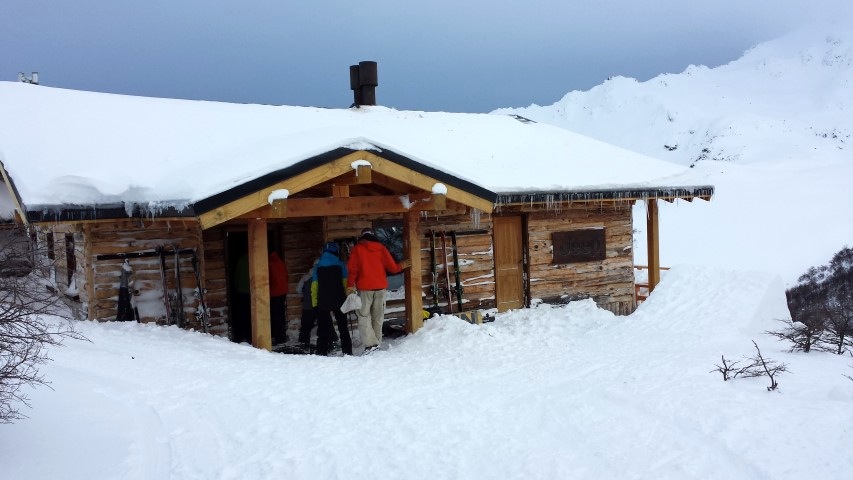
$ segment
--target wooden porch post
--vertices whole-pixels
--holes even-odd
[[[660,280],[659,232],[659,225],[657,200],[653,199],[646,200],[647,212],[647,237],[648,277],[649,293],[651,293]]]
[[[411,262],[411,267],[404,271],[405,287],[406,329],[407,333],[414,333],[423,326],[423,318],[422,313],[423,309],[421,267],[421,245],[419,233],[419,226],[420,212],[409,212],[404,215],[404,249]]]
[[[269,294],[268,252],[267,239],[267,219],[250,219],[248,227],[248,249],[251,313],[252,343],[254,347],[270,350],[272,346],[271,333]]]

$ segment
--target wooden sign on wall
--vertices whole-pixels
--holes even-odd
[[[606,256],[605,231],[603,227],[595,229],[586,229],[562,232],[552,232],[553,256],[553,264],[562,264],[603,260]]]

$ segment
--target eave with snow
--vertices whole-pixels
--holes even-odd
[[[198,250],[213,232],[242,225],[248,233],[253,290],[264,291],[268,281],[264,272],[269,224],[315,218],[330,219],[396,217],[402,220],[407,257],[414,263],[405,276],[406,328],[414,332],[422,323],[424,229],[444,228],[442,221],[470,215],[475,226],[483,213],[493,219],[520,214],[531,207],[552,212],[578,205],[630,205],[641,199],[648,207],[650,286],[658,282],[657,200],[710,200],[714,187],[694,183],[682,168],[552,127],[501,115],[404,112],[377,106],[340,110],[229,104],[143,98],[62,90],[0,81],[0,102],[9,109],[0,121],[0,169],[18,221],[33,225],[90,224],[122,220],[191,222],[197,225]],[[253,295],[253,344],[269,349],[269,305],[261,295]],[[327,225],[322,228],[327,241],[338,231]],[[98,318],[90,304],[89,318]],[[36,122],[19,122],[19,118],[32,118]],[[528,234],[520,231],[519,245]],[[507,309],[524,305],[510,302]]]

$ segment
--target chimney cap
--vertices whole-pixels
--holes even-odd
[[[359,68],[359,78],[361,86],[378,86],[378,73],[377,62],[373,61],[361,61],[358,66]]]

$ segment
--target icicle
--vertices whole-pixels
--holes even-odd
[[[478,209],[474,208],[472,208],[470,214],[472,223],[474,228],[480,228],[481,216],[482,212]]]

